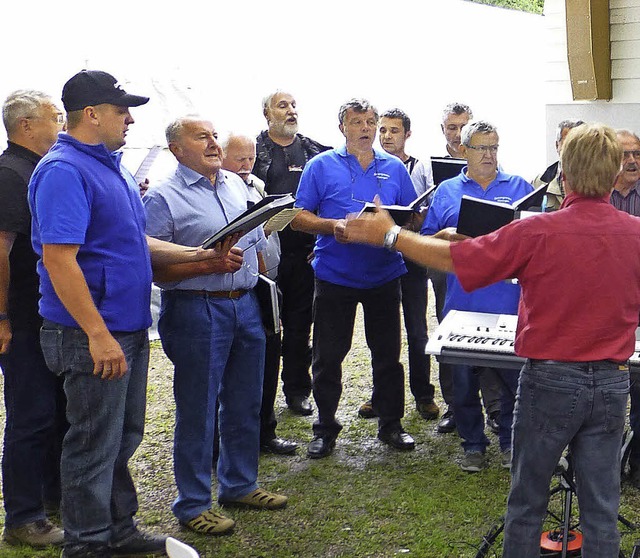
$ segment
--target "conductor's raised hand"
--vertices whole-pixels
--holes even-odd
[[[348,242],[348,241],[345,235],[345,228],[347,221],[346,219],[340,219],[335,222],[333,231],[335,239],[340,243],[344,243]]]
[[[383,245],[385,235],[395,224],[394,220],[386,210],[381,209],[381,202],[377,195],[375,199],[376,209],[372,212],[364,212],[358,217],[347,221],[345,229],[344,236],[347,242],[354,243],[368,244],[378,246]]]

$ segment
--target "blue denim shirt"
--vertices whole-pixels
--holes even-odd
[[[218,172],[215,185],[210,180],[189,168],[179,164],[175,173],[157,186],[150,188],[144,196],[143,201],[147,216],[147,235],[186,246],[199,246],[209,237],[246,210],[249,193],[243,180],[233,173],[222,170]],[[263,250],[267,243],[261,226],[241,237],[237,245],[244,250],[244,264],[236,273],[204,275],[176,282],[157,284],[164,289],[201,290],[217,291],[222,290],[251,289],[257,282],[258,268],[257,251]]]

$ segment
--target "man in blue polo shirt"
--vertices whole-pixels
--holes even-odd
[[[436,235],[447,240],[459,240],[464,237],[455,232],[458,220],[461,199],[463,195],[505,203],[512,203],[532,191],[532,187],[524,178],[499,171],[497,157],[499,136],[496,128],[485,120],[466,124],[462,131],[460,151],[469,163],[458,176],[439,184],[421,231],[424,235]],[[484,432],[484,422],[479,395],[478,377],[486,369],[465,365],[454,365],[454,413],[459,434],[463,440],[464,457],[461,463],[462,471],[477,472],[487,467],[485,451],[489,441]],[[520,286],[503,282],[467,293],[453,274],[448,274],[444,314],[452,310],[458,310],[504,314],[517,314]],[[503,382],[499,423],[499,437],[503,468],[509,468],[511,463],[511,426],[519,371],[507,369],[494,369]]]
[[[384,152],[373,150],[378,118],[377,110],[364,99],[352,99],[341,106],[339,113],[340,129],[346,139],[346,145],[317,155],[305,166],[298,190],[296,205],[304,210],[292,221],[293,228],[317,235],[314,264],[315,275],[313,350],[313,392],[319,414],[313,426],[314,437],[308,448],[308,456],[312,458],[327,457],[333,450],[336,438],[342,427],[335,417],[341,393],[341,365],[350,348],[357,304],[362,303],[368,345],[372,354],[373,382],[372,404],[379,421],[378,439],[397,449],[412,450],[415,442],[402,428],[401,419],[404,413],[404,386],[403,369],[399,359],[400,351],[399,278],[406,270],[401,256],[394,251],[342,243],[346,216],[360,211],[378,195],[383,204],[407,205],[417,196],[407,170],[399,159]]]
[[[202,265],[224,266],[227,256],[217,260],[215,251],[195,250],[145,237],[145,219],[137,183],[121,164],[121,152],[129,125],[134,123],[128,108],[145,104],[149,98],[127,94],[112,75],[99,71],[82,71],[71,78],[63,88],[62,101],[67,112],[68,134],[62,134],[37,166],[29,184],[29,203],[32,215],[32,241],[38,260],[41,297],[39,311],[44,319],[41,335],[43,354],[50,370],[64,378],[69,428],[63,443],[61,463],[62,515],[66,543],[61,558],[105,558],[134,555],[165,555],[165,537],[140,532],[134,518],[138,508],[137,495],[127,464],[143,438],[149,349],[147,329],[151,323],[150,307],[151,265],[209,260]]]

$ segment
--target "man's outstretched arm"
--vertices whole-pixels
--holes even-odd
[[[450,272],[454,272],[450,249],[451,241],[438,238],[425,236],[402,229],[399,233],[395,247],[405,257],[424,267],[431,267]],[[367,212],[355,219],[347,220],[344,236],[347,242],[383,246],[385,235],[391,230],[395,223],[387,211],[378,209],[374,212]],[[446,236],[451,236],[450,230]]]

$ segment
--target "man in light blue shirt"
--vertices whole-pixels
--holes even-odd
[[[213,273],[198,264],[170,266],[154,270],[156,280],[163,290],[159,329],[164,350],[174,365],[174,391],[176,403],[176,420],[174,444],[174,472],[179,494],[171,509],[183,525],[201,534],[220,535],[233,530],[234,522],[212,509],[211,476],[215,418],[218,411],[220,449],[217,470],[219,504],[269,509],[283,508],[287,502],[287,497],[267,492],[257,486],[261,400],[265,347],[265,337],[258,304],[253,288],[258,281],[259,265],[258,251],[267,243],[260,227],[243,236],[232,250],[238,260],[224,273]],[[168,126],[166,133],[169,148],[179,162],[175,175],[148,191],[144,198],[148,235],[161,239],[196,247],[247,209],[248,193],[242,179],[233,173],[221,170],[223,155],[213,124],[196,116],[179,118]]]

